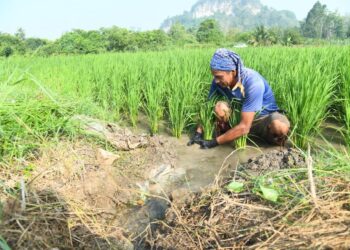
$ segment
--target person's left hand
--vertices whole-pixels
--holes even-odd
[[[219,145],[216,139],[215,138],[211,140],[204,140],[200,141],[200,148],[203,149],[207,149],[215,147]]]
[[[187,146],[191,146],[191,145],[195,144],[195,143],[200,145],[200,143],[203,139],[202,140],[203,134],[196,131],[192,138],[190,140],[187,144]]]

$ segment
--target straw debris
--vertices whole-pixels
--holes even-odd
[[[218,183],[199,193],[191,201],[184,205],[179,207],[173,204],[166,214],[166,219],[160,223],[155,231],[149,233],[145,240],[149,246],[158,249],[289,249],[348,249],[350,245],[350,205],[349,201],[350,195],[350,185],[348,181],[340,176],[328,176],[323,175],[315,177],[315,182],[318,187],[318,206],[316,210],[311,195],[306,195],[296,203],[286,202],[282,196],[283,202],[275,203],[264,200],[254,189],[251,184],[247,191],[236,194],[230,192],[225,188],[228,178],[221,179]],[[292,157],[298,161],[304,156],[295,150],[280,152],[285,158]],[[276,155],[276,151],[249,161],[243,167],[251,168],[252,163],[263,159],[275,159],[270,155]],[[308,190],[309,185],[306,173],[297,185],[302,190]],[[301,170],[295,165],[289,165],[290,170],[295,174],[295,170]],[[231,171],[238,176],[237,171]],[[303,171],[307,172],[306,165]]]

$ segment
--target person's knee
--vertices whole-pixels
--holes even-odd
[[[215,113],[217,118],[221,121],[228,122],[229,118],[231,114],[231,109],[228,103],[223,101],[220,101],[216,103],[214,110]]]
[[[286,136],[288,134],[289,130],[289,125],[279,120],[275,120],[271,122],[270,126],[270,130],[271,134],[279,136]]]

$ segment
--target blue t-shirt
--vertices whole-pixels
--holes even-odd
[[[246,67],[246,75],[242,81],[242,85],[244,86],[245,93],[245,97],[243,98],[242,94],[239,88],[238,88],[233,91],[227,88],[223,88],[215,83],[215,80],[212,81],[211,87],[209,93],[209,98],[215,95],[215,93],[225,96],[230,100],[235,99],[242,101],[242,112],[257,112],[259,116],[263,116],[279,110],[275,100],[274,95],[271,88],[266,80],[257,72]]]

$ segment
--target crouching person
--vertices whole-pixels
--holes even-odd
[[[235,126],[231,128],[229,125],[229,118],[232,114],[229,103],[220,101],[216,104],[214,110],[217,118],[216,123],[217,137],[211,140],[202,140],[202,136],[203,129],[199,126],[188,145],[195,143],[199,144],[201,148],[206,149],[230,142],[242,136],[249,134],[259,137],[274,145],[284,145],[290,126],[288,119],[280,110],[276,103],[273,92],[267,81],[257,72],[244,66],[240,57],[235,53],[226,49],[218,49],[214,54],[210,62],[211,72],[214,78],[209,93],[209,99],[217,95],[225,96],[230,102],[234,99],[241,102],[240,122]]]

